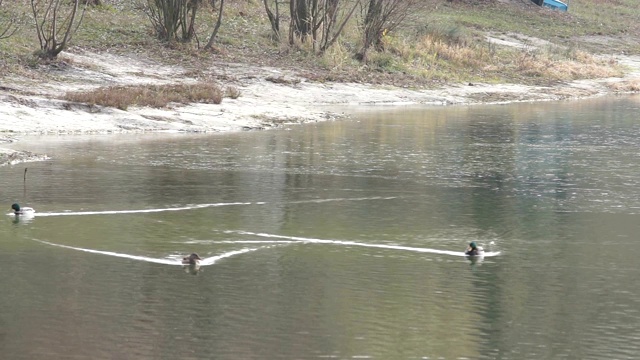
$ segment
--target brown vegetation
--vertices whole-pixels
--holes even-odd
[[[241,94],[240,90],[237,87],[233,86],[227,86],[225,94],[225,98],[226,97],[233,99],[237,99]]]
[[[133,105],[161,108],[166,106],[170,103],[201,103],[220,104],[224,95],[218,85],[199,83],[197,84],[159,85],[133,86],[120,86],[100,88],[87,92],[77,92],[67,93],[64,98],[69,101],[87,103],[85,104],[113,107],[124,110]],[[232,95],[240,95],[232,91]]]
[[[630,80],[612,84],[610,87],[615,91],[618,92],[640,92],[640,78],[636,78]]]

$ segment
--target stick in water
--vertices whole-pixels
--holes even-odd
[[[23,182],[23,197],[26,202],[26,191],[27,193],[26,183],[27,169],[26,167],[24,171]]]

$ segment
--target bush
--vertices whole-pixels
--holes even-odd
[[[236,87],[234,86],[228,86],[226,89],[226,97],[233,99],[237,99],[241,94],[240,90]]]
[[[170,103],[206,103],[221,104],[223,93],[217,85],[199,83],[197,84],[159,85],[127,86],[117,86],[101,88],[88,92],[68,93],[64,96],[65,100],[85,103],[91,105],[98,105],[118,108],[125,111],[130,105],[147,106],[158,108],[166,107]]]

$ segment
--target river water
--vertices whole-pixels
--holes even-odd
[[[0,355],[8,359],[620,359],[636,358],[640,351],[640,270],[635,252],[640,229],[640,96],[556,103],[434,108],[408,108],[363,112],[350,119],[270,131],[204,135],[168,134],[102,136],[26,137],[12,147],[50,154],[52,160],[0,168],[0,199],[7,209],[13,201],[36,208],[36,217],[5,216],[0,225]],[[477,260],[461,255],[469,241],[478,241],[490,254]],[[194,251],[204,259],[199,268],[181,266],[180,258]]]

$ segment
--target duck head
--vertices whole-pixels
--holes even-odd
[[[20,205],[18,203],[14,203],[13,205],[12,203],[11,209],[14,210],[15,213],[19,213],[21,209]]]

